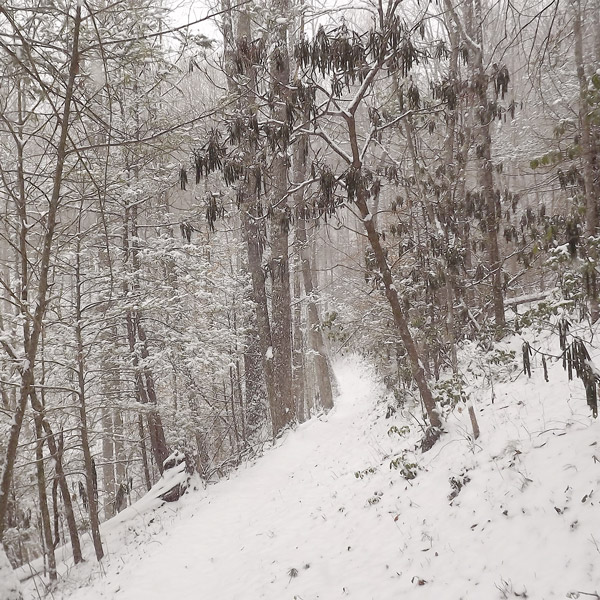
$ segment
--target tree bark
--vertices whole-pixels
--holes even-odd
[[[303,215],[298,215],[296,234],[300,245],[301,265],[304,289],[307,300],[308,337],[311,348],[314,352],[315,369],[321,405],[325,411],[329,411],[334,405],[334,388],[335,376],[331,368],[323,336],[317,302],[318,294],[314,287],[310,259],[310,251],[308,243],[306,228],[306,222]]]
[[[146,447],[145,436],[145,431],[143,422],[143,418],[142,414],[138,414],[138,430],[140,438],[140,449],[142,461],[145,485],[147,490],[150,490],[152,486],[152,482],[150,473],[150,469]]]
[[[271,329],[274,378],[276,401],[271,408],[273,431],[274,437],[296,418],[292,387],[292,328],[289,250],[288,234],[291,220],[287,202],[289,160],[288,155],[288,139],[291,132],[285,133],[287,126],[287,105],[289,93],[290,71],[290,61],[288,49],[288,28],[287,21],[291,8],[288,0],[275,0],[273,7],[274,14],[281,17],[274,22],[273,41],[270,59],[270,73],[272,90],[274,97],[272,119],[279,132],[278,146],[271,159],[271,191],[272,213],[270,225],[270,242],[271,254],[270,267],[272,283],[271,308],[272,312]]]

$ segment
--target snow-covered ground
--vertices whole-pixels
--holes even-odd
[[[482,600],[520,597],[541,600],[556,598],[600,598],[600,424],[592,419],[580,381],[569,382],[559,361],[549,361],[549,383],[544,382],[543,370],[534,357],[532,379],[518,373],[519,352],[513,361],[507,351],[520,348],[521,340],[515,338],[486,358],[474,347],[466,347],[461,355],[467,384],[479,421],[482,436],[474,442],[467,410],[455,410],[448,418],[447,431],[432,450],[422,455],[414,449],[421,434],[415,420],[399,411],[386,419],[388,400],[373,370],[357,359],[346,359],[336,365],[341,392],[334,410],[291,431],[261,458],[240,468],[226,481],[188,493],[178,504],[145,511],[132,520],[122,518],[104,533],[108,556],[99,567],[92,559],[74,570],[53,592],[53,598],[140,600],[194,599],[229,600],[380,600],[405,599]],[[532,345],[558,352],[555,337]],[[41,584],[28,581],[25,595],[34,599]],[[487,368],[495,381],[492,387],[485,375]]]

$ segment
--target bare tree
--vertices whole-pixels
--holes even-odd
[[[55,142],[55,149],[50,153],[55,157],[51,191],[48,201],[44,232],[39,249],[39,265],[36,284],[29,271],[29,224],[28,220],[25,175],[23,169],[23,156],[25,139],[22,135],[24,126],[23,103],[23,93],[18,94],[18,120],[14,126],[5,122],[12,129],[14,143],[17,149],[18,159],[17,191],[13,196],[19,220],[19,245],[21,288],[19,303],[24,322],[23,333],[23,361],[18,402],[10,431],[0,483],[0,537],[4,530],[8,500],[8,494],[16,458],[19,438],[27,403],[34,386],[34,373],[50,284],[51,258],[58,213],[62,200],[61,191],[68,148],[70,122],[79,64],[79,42],[82,19],[82,7],[77,5],[74,16],[66,15],[67,22],[72,22],[72,40],[68,73],[62,105],[53,105],[52,110],[57,126],[58,138]],[[0,47],[45,90],[48,86],[38,71],[33,56],[34,52],[12,15],[4,7],[0,7],[0,14],[7,20],[21,49],[20,53],[0,40]],[[30,305],[35,306],[30,313]]]

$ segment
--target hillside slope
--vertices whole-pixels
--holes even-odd
[[[467,411],[456,410],[448,417],[447,432],[426,455],[413,452],[421,432],[414,419],[399,411],[386,419],[388,401],[373,371],[354,358],[336,365],[342,394],[331,414],[298,427],[255,463],[243,467],[227,481],[186,495],[177,508],[168,505],[122,526],[121,534],[108,539],[109,555],[100,569],[91,561],[75,570],[53,593],[53,598],[151,600],[206,598],[213,600],[321,600],[463,599],[600,597],[600,425],[591,419],[580,382],[569,382],[558,360],[549,364],[550,383],[545,383],[541,367],[527,380],[508,351],[519,348],[522,340],[514,338],[489,358],[489,379],[479,350],[468,346],[463,353],[467,390],[475,402],[482,436],[473,442]],[[32,582],[27,593],[37,598]],[[545,347],[552,347],[556,340],[548,338]]]

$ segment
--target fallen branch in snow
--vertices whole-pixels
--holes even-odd
[[[505,300],[505,308],[515,307],[521,304],[529,303],[544,300],[552,294],[553,290],[548,291],[539,293],[532,294],[528,294],[512,298]]]

